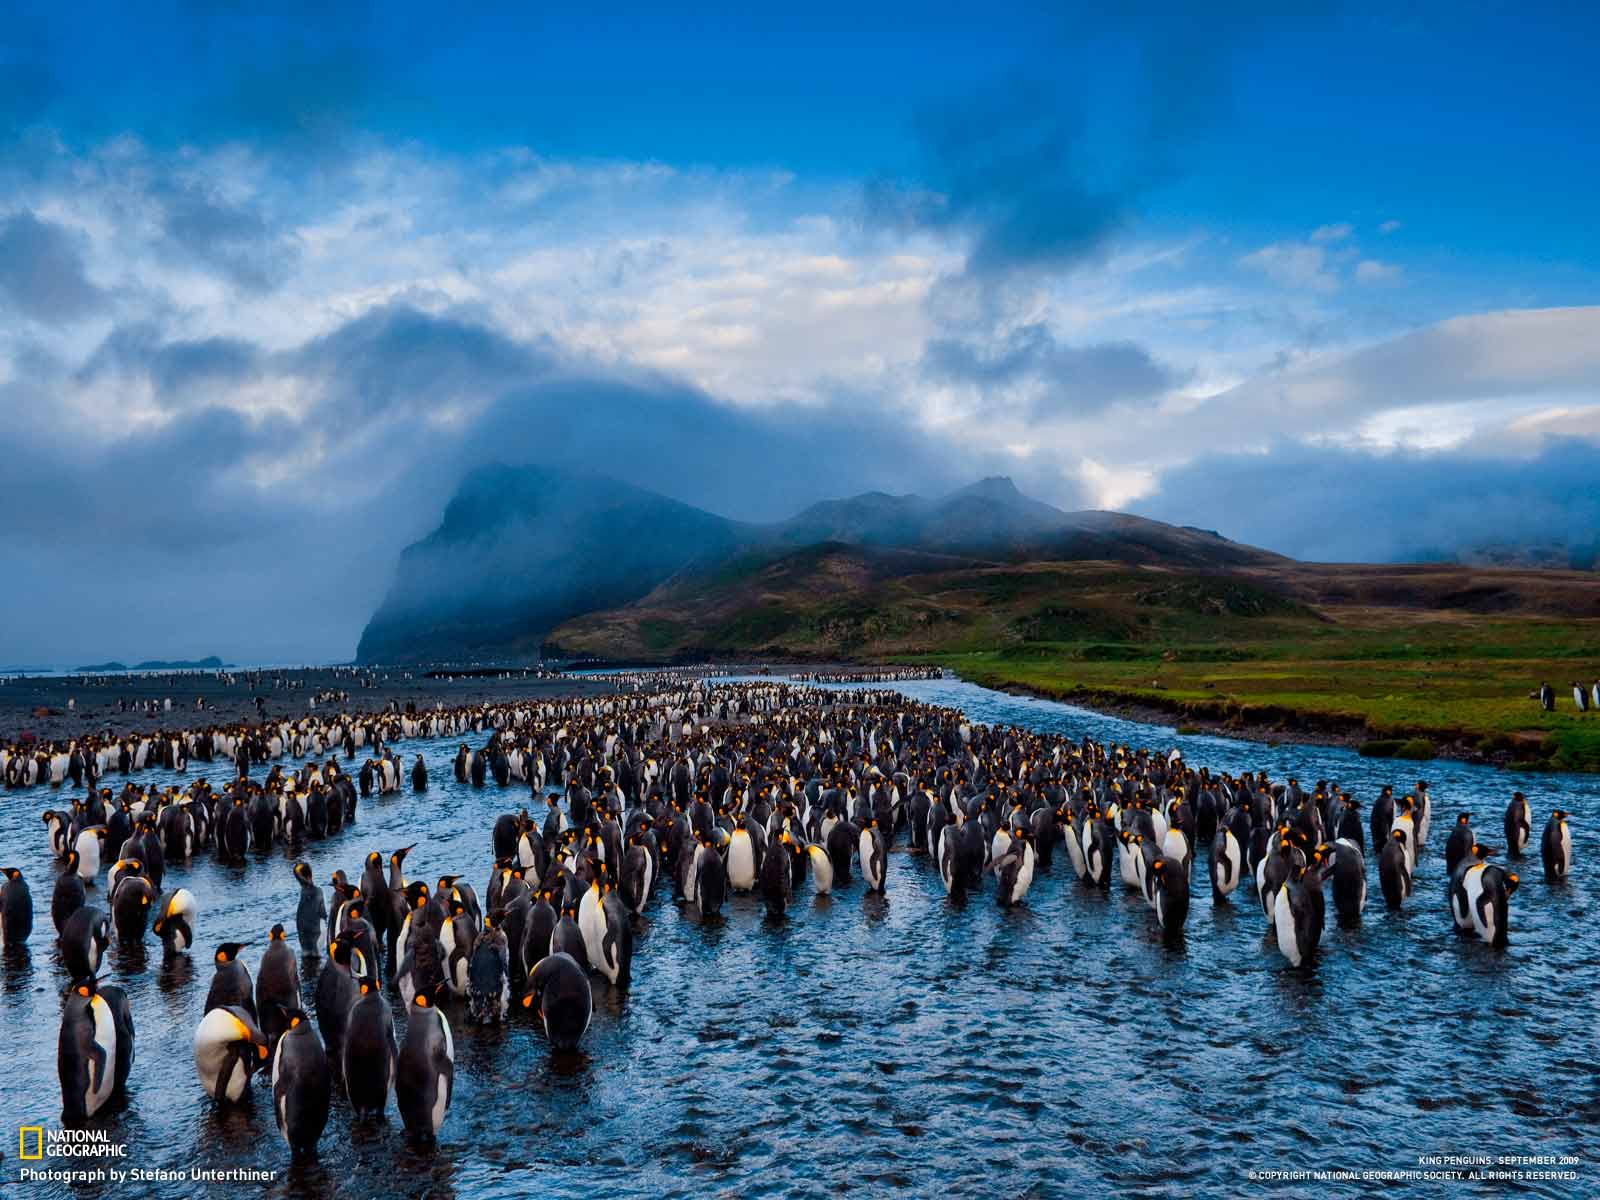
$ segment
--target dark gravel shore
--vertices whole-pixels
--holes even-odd
[[[234,674],[230,677],[213,672],[142,675],[51,677],[7,677],[0,684],[0,745],[29,732],[40,740],[68,739],[110,728],[118,734],[258,721],[257,696],[263,697],[265,715],[270,719],[297,718],[312,712],[310,701],[320,691],[344,691],[349,700],[319,703],[316,711],[380,710],[392,701],[424,708],[439,702],[451,707],[482,702],[561,696],[609,694],[618,690],[615,679],[595,676],[426,678],[423,669],[392,668],[358,673],[345,669],[320,668]],[[144,704],[154,700],[159,711],[147,714]],[[130,707],[119,710],[119,701],[129,701]],[[161,706],[170,699],[170,711]]]

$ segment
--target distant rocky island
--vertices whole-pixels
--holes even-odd
[[[213,655],[200,660],[146,660],[130,666],[118,661],[82,666],[74,669],[81,673],[123,673],[134,671],[216,670],[228,666],[217,656]]]

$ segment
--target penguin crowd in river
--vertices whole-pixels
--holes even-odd
[[[637,923],[652,904],[669,903],[708,923],[739,893],[756,895],[770,918],[783,919],[801,888],[825,894],[860,883],[865,892],[892,895],[896,871],[931,870],[955,902],[991,887],[1000,906],[1025,904],[1035,879],[1064,855],[1081,887],[1135,890],[1164,938],[1182,937],[1203,849],[1212,904],[1227,904],[1247,879],[1271,943],[1295,967],[1314,960],[1331,903],[1340,922],[1359,923],[1367,903],[1370,853],[1387,906],[1408,904],[1429,862],[1436,801],[1424,780],[1402,795],[1385,787],[1368,808],[1334,783],[1211,773],[1161,753],[1009,727],[970,724],[958,711],[913,702],[891,691],[832,691],[769,682],[684,685],[656,693],[439,710],[419,717],[343,715],[281,727],[210,733],[212,754],[246,762],[220,787],[97,789],[87,773],[85,798],[43,814],[52,854],[63,864],[50,905],[69,979],[57,1058],[66,1114],[91,1117],[128,1081],[135,1027],[125,994],[98,976],[108,941],[156,934],[172,955],[194,947],[199,900],[184,886],[164,887],[166,871],[209,849],[225,860],[332,836],[354,822],[360,796],[428,787],[420,755],[409,773],[387,742],[413,736],[462,738],[451,770],[468,787],[526,787],[529,798],[482,830],[484,893],[458,872],[411,879],[406,866],[419,845],[368,851],[357,869],[318,880],[307,862],[295,862],[280,921],[267,929],[254,977],[241,957],[249,942],[221,942],[192,1051],[201,1087],[220,1104],[242,1099],[256,1070],[270,1070],[274,1120],[292,1152],[315,1149],[339,1089],[359,1119],[386,1113],[391,1096],[409,1135],[436,1138],[451,1104],[455,1053],[451,1017],[488,1025],[529,1014],[557,1052],[578,1047],[593,1014],[595,979],[630,988]],[[1518,879],[1476,835],[1472,813],[1459,813],[1444,840],[1445,899],[1455,929],[1502,946]],[[33,903],[21,870],[6,867],[0,905],[6,950],[32,935]],[[255,751],[319,755],[374,747],[354,778],[332,758],[250,777]],[[1553,811],[1539,840],[1547,880],[1565,880],[1573,858],[1566,812]],[[1503,814],[1507,854],[1529,853],[1535,816],[1520,791]],[[105,863],[109,914],[86,900]],[[317,962],[313,1008],[302,1010],[300,979]]]

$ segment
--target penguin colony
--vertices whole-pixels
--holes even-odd
[[[464,737],[452,764],[458,783],[529,788],[530,802],[485,829],[487,877],[483,899],[461,873],[408,879],[409,846],[366,854],[357,872],[333,871],[327,896],[305,862],[293,864],[295,953],[284,922],[270,926],[254,977],[239,956],[249,942],[221,942],[192,1052],[199,1083],[219,1104],[242,1100],[256,1070],[269,1070],[275,1123],[293,1153],[314,1152],[339,1086],[359,1119],[386,1113],[391,1093],[408,1134],[424,1142],[437,1137],[450,1105],[455,1061],[450,1009],[475,1024],[534,1016],[557,1052],[576,1049],[593,1013],[592,975],[622,990],[631,985],[634,923],[663,889],[688,912],[714,921],[732,893],[757,893],[769,915],[782,918],[798,888],[826,894],[860,879],[867,893],[888,893],[896,844],[935,871],[953,900],[992,885],[1000,906],[1019,905],[1061,852],[1081,886],[1139,891],[1164,938],[1182,936],[1200,848],[1205,848],[1212,903],[1223,905],[1247,878],[1270,939],[1294,967],[1313,959],[1325,924],[1327,886],[1341,922],[1359,922],[1367,901],[1370,851],[1387,906],[1407,904],[1428,861],[1434,802],[1425,781],[1401,797],[1384,787],[1363,822],[1360,801],[1333,784],[1211,774],[1170,755],[1000,726],[969,725],[958,711],[908,701],[894,692],[835,692],[777,683],[708,686],[690,682],[645,695],[337,717],[76,749],[86,797],[42,814],[52,854],[63,864],[50,903],[69,985],[60,1026],[58,1069],[66,1119],[91,1118],[125,1087],[134,1062],[134,1019],[124,992],[98,977],[109,939],[140,940],[153,931],[169,956],[191,952],[201,903],[165,875],[204,851],[240,863],[246,853],[336,836],[355,820],[360,796],[401,792],[409,773],[387,743],[409,737]],[[1461,812],[1444,840],[1445,902],[1457,931],[1497,946],[1507,942],[1509,899],[1519,885]],[[234,761],[240,774],[217,789],[202,779],[184,789],[96,788],[90,764],[113,752],[122,771],[194,751]],[[31,937],[34,905],[20,869],[4,868],[0,940],[9,953]],[[1566,812],[1552,811],[1539,841],[1547,881],[1565,880],[1573,857]],[[255,762],[369,746],[374,748],[353,779],[333,757],[250,779]],[[1520,791],[1503,814],[1507,853],[1529,852],[1535,815]],[[300,972],[320,960],[313,1012],[301,1009]],[[109,913],[87,900],[104,867]],[[420,754],[408,778],[414,793],[429,787]],[[402,1041],[386,989],[404,1004]]]

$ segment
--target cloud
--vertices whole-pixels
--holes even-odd
[[[1529,459],[1510,459],[1477,453],[1397,451],[1381,452],[1278,440],[1263,454],[1212,454],[1166,474],[1157,493],[1139,502],[1137,510],[1159,518],[1226,530],[1231,537],[1311,561],[1399,561],[1467,555],[1495,546],[1567,546],[1583,560],[1592,560],[1600,535],[1600,445],[1587,439],[1551,440]]]
[[[1347,223],[1319,225],[1310,235],[1310,241],[1317,243],[1330,243],[1342,241],[1350,237],[1353,232],[1353,226]]]
[[[1307,288],[1318,291],[1331,291],[1338,286],[1337,278],[1329,268],[1328,256],[1321,245],[1281,242],[1269,245],[1244,256],[1239,261],[1241,266],[1263,273],[1274,281],[1289,287]]]
[[[1368,259],[1357,263],[1354,274],[1357,281],[1363,283],[1374,284],[1393,283],[1401,277],[1401,269],[1396,265]]]
[[[1378,230],[1381,235],[1387,236],[1399,230],[1402,226],[1402,221],[1391,219],[1383,221],[1378,227]]]
[[[1008,338],[997,342],[973,342],[941,337],[928,342],[923,364],[924,373],[938,381],[969,385],[985,395],[1018,394],[1031,417],[1045,418],[1066,413],[1078,416],[1094,414],[1116,404],[1150,404],[1182,381],[1184,375],[1155,360],[1145,348],[1126,341],[1074,346],[1060,344],[1044,324],[1031,324],[1015,330]]]
[[[0,296],[17,313],[37,321],[52,324],[78,320],[98,310],[103,302],[102,292],[87,277],[75,237],[65,226],[39,219],[32,212],[22,211],[0,221]]]

